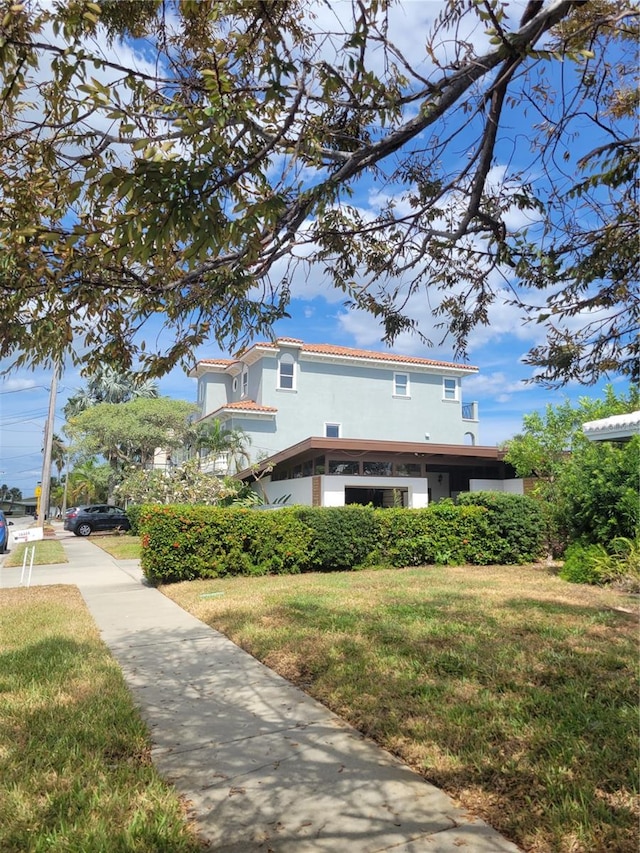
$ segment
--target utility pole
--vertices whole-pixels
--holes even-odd
[[[52,449],[54,430],[55,412],[59,367],[59,361],[54,364],[54,370],[51,384],[48,417],[45,427],[44,440],[44,452],[41,485],[41,494],[39,508],[38,526],[44,528],[45,518],[49,511],[50,499],[51,474],[52,460]]]

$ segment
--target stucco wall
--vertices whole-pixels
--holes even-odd
[[[498,491],[522,495],[524,494],[524,484],[522,479],[499,480],[479,479],[470,479],[470,492],[483,491]]]

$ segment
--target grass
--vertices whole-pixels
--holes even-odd
[[[610,590],[569,584],[539,567],[429,568],[199,581],[163,587],[163,592],[199,618],[228,635],[231,639],[394,753],[523,848],[538,853],[638,853],[638,631],[634,600]]]
[[[5,853],[34,853],[63,850],[67,853],[151,853],[195,853],[203,850],[186,820],[184,807],[174,790],[160,779],[151,764],[149,738],[117,666],[100,639],[77,588],[53,586],[3,590],[0,604],[2,639],[0,654],[0,849]]]
[[[139,559],[141,547],[139,537],[126,534],[115,533],[110,535],[91,535],[91,542],[98,546],[112,556],[115,560]]]
[[[11,551],[6,557],[4,563],[5,567],[11,567],[22,566],[26,549],[35,546],[35,551],[33,565],[48,565],[68,562],[61,543],[56,540],[43,539],[28,543],[20,543],[12,547]],[[29,552],[27,564],[30,565],[31,560]]]

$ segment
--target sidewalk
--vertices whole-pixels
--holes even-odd
[[[151,731],[153,760],[160,772],[190,801],[199,832],[219,853],[316,853],[377,853],[384,850],[399,853],[518,853],[518,848],[481,821],[472,818],[445,795],[380,748],[371,743],[321,705],[145,583],[137,561],[116,561],[85,538],[61,538],[70,564],[34,567],[30,584],[77,584],[105,641],[117,661]],[[0,587],[18,586],[22,569],[0,569]]]

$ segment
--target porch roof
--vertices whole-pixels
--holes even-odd
[[[584,423],[582,428],[586,437],[591,440],[624,440],[640,433],[640,410],[629,413],[613,416]]]
[[[503,462],[505,452],[498,447],[484,446],[437,444],[422,442],[405,442],[362,439],[310,437],[261,461],[252,468],[239,472],[235,477],[242,479],[298,457],[306,456],[310,453],[324,454],[334,452],[366,454],[403,455],[413,455],[433,465],[471,464],[476,460],[481,463],[492,462]]]

